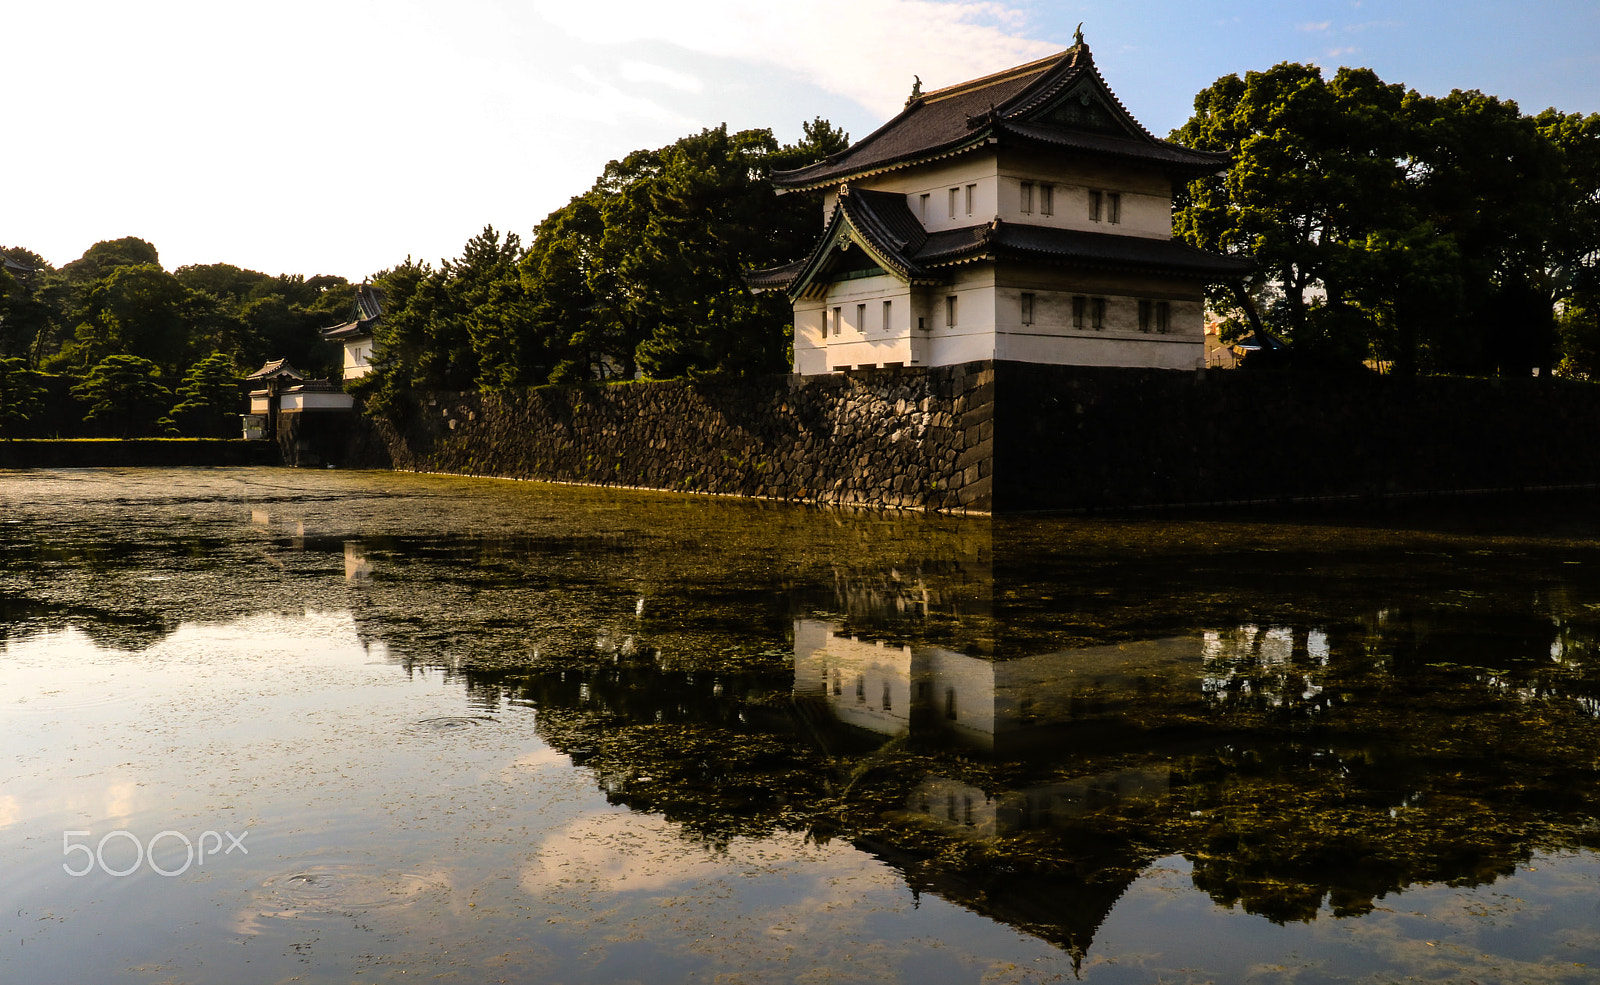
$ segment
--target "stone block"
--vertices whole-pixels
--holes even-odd
[[[984,478],[963,485],[957,492],[957,500],[963,508],[982,511],[992,511],[993,497],[993,485],[992,478]]]

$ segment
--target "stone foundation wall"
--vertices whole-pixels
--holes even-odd
[[[1555,380],[1398,379],[1365,374],[1334,377],[1240,371],[1187,372],[983,362],[951,367],[862,371],[843,374],[428,395],[402,420],[366,420],[340,464],[885,507],[977,511],[1113,508],[1530,488],[1600,483],[1600,386]]]
[[[997,369],[996,509],[1100,508],[1494,491],[1600,483],[1600,386],[1556,379],[1396,378],[1363,373],[1339,376],[1242,370],[1197,372],[1059,367],[999,362]]]
[[[883,370],[814,377],[781,376],[721,381],[630,383],[603,387],[549,388],[510,392],[430,394],[406,417],[374,421],[384,460],[365,454],[361,463],[403,469],[860,505],[988,511],[992,494],[994,369],[988,364],[926,369]]]

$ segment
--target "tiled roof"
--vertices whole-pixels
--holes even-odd
[[[330,327],[321,329],[320,332],[323,338],[334,341],[346,341],[353,338],[369,337],[373,334],[370,321],[362,320],[357,320]]]
[[[305,377],[291,365],[286,358],[266,362],[262,368],[246,377],[247,380],[268,379],[286,377],[301,381]]]
[[[1181,277],[1214,280],[1243,275],[1256,268],[1251,260],[1211,253],[1176,240],[993,221],[962,228],[925,232],[900,194],[852,190],[846,187],[824,234],[805,260],[750,273],[745,280],[753,289],[797,291],[819,278],[845,223],[856,232],[881,265],[909,281],[939,279],[943,267],[985,259],[1026,260],[1083,267],[1162,272]]]
[[[927,161],[992,142],[1004,146],[1051,146],[1091,155],[1134,160],[1182,174],[1203,175],[1226,165],[1226,156],[1186,148],[1156,139],[1129,114],[1097,71],[1087,44],[1082,43],[1057,55],[979,79],[913,97],[901,113],[848,149],[801,169],[772,175],[778,189],[803,190],[828,186],[857,177]],[[1097,119],[1053,113],[1070,92],[1088,106],[1092,99]]]
[[[342,384],[326,379],[306,380],[290,388],[284,392],[343,392]]]
[[[1076,266],[1161,271],[1180,276],[1210,280],[1244,275],[1255,269],[1253,261],[1204,251],[1180,240],[1141,237],[995,221],[987,225],[934,234],[917,259],[925,265],[936,266],[992,255],[998,258],[1063,263]]]
[[[356,303],[357,319],[320,330],[322,337],[332,341],[345,342],[355,339],[371,337],[373,333],[373,325],[382,317],[384,298],[381,289],[368,283],[361,283],[356,290]]]
[[[747,272],[744,276],[744,281],[751,290],[758,292],[768,290],[786,290],[794,281],[808,262],[807,258],[774,267]]]

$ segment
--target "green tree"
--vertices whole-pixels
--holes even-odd
[[[1563,368],[1569,370],[1576,364],[1593,367],[1593,342],[1580,343],[1586,332],[1578,326],[1592,325],[1600,310],[1600,113],[1584,116],[1547,109],[1534,119],[1541,133],[1560,153],[1561,183],[1560,221],[1552,225],[1547,245],[1548,284],[1552,302],[1563,309],[1558,331],[1561,342]],[[1584,370],[1586,376],[1594,372],[1593,368]]]
[[[1564,307],[1557,324],[1563,357],[1556,370],[1559,375],[1589,381],[1600,381],[1600,305],[1569,303]]]
[[[89,406],[84,418],[107,433],[124,438],[150,435],[160,431],[159,421],[171,404],[171,393],[160,381],[160,367],[150,360],[127,354],[111,354],[96,363],[72,392]]]
[[[179,401],[171,410],[170,419],[180,433],[195,437],[223,437],[233,435],[238,431],[241,396],[240,377],[232,357],[224,352],[214,352],[189,368],[176,394]]]
[[[1195,147],[1231,152],[1235,164],[1226,174],[1193,182],[1177,197],[1175,232],[1202,248],[1253,254],[1260,266],[1258,292],[1282,298],[1269,309],[1272,327],[1305,355],[1347,362],[1370,357],[1401,372],[1517,372],[1553,365],[1556,347],[1552,312],[1568,270],[1582,263],[1584,235],[1575,233],[1573,195],[1590,160],[1583,123],[1548,111],[1544,125],[1521,114],[1514,103],[1468,90],[1435,99],[1382,82],[1370,70],[1342,68],[1327,82],[1313,66],[1281,64],[1266,72],[1224,77],[1196,97],[1196,114],[1173,136]],[[1570,135],[1574,151],[1565,172],[1563,150],[1546,133]],[[1233,300],[1217,290],[1210,300],[1227,314]]]
[[[35,368],[45,352],[56,341],[69,293],[63,280],[38,253],[20,247],[0,247],[0,254],[30,272],[12,275],[0,268],[0,356],[15,356],[24,358]]]
[[[1359,298],[1381,274],[1391,244],[1415,238],[1421,218],[1406,207],[1404,158],[1407,136],[1404,89],[1382,83],[1368,70],[1341,69],[1330,84],[1314,66],[1285,63],[1266,71],[1223,77],[1195,98],[1195,114],[1173,137],[1192,147],[1230,152],[1235,163],[1225,174],[1194,181],[1177,198],[1174,220],[1175,233],[1204,249],[1252,255],[1282,301],[1273,307],[1273,330],[1315,357],[1349,362],[1369,355],[1377,325]],[[1234,311],[1234,299],[1219,286],[1208,300],[1224,312]]]
[[[409,255],[403,263],[373,275],[372,282],[384,297],[384,316],[373,326],[373,371],[352,385],[352,389],[366,399],[373,410],[392,415],[403,415],[408,408],[407,399],[412,392],[427,385],[422,373],[422,364],[427,348],[428,306],[423,289],[436,273],[427,261],[415,261]]]
[[[153,264],[122,265],[90,286],[81,307],[74,340],[65,345],[52,367],[82,370],[113,354],[133,354],[153,361],[172,374],[188,361],[192,333],[200,316],[208,312],[209,306],[197,304],[197,297],[174,277]]]
[[[742,285],[743,271],[793,259],[809,250],[816,236],[815,203],[795,196],[776,197],[769,181],[772,170],[797,168],[846,146],[849,137],[820,118],[805,125],[801,143],[779,147],[768,129],[729,133],[726,126],[706,130],[656,150],[641,150],[609,164],[594,186],[541,223],[521,270],[536,330],[554,346],[553,380],[632,376],[637,368],[661,377],[705,373],[779,370],[786,366],[791,314],[780,297],[751,295]]]
[[[154,266],[160,268],[159,254],[153,244],[136,237],[125,237],[120,239],[98,242],[92,246],[78,259],[64,266],[61,271],[70,281],[87,282],[101,279],[120,267],[129,266]]]
[[[36,375],[21,357],[0,357],[0,434],[9,439],[15,436],[16,432],[36,418],[43,410],[44,389],[38,385]]]
[[[1477,91],[1455,91],[1442,98],[1413,97],[1408,107],[1416,134],[1412,152],[1417,162],[1409,186],[1436,234],[1453,242],[1458,259],[1459,303],[1449,316],[1422,328],[1418,360],[1424,370],[1476,373],[1503,371],[1526,375],[1532,366],[1550,371],[1555,358],[1550,246],[1552,231],[1565,222],[1560,152],[1513,103]]]

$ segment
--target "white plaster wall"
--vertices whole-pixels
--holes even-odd
[[[372,343],[370,339],[355,343],[349,343],[344,346],[343,378],[347,380],[361,378],[368,374],[371,370],[370,358],[372,350]]]
[[[814,375],[828,372],[830,368],[826,356],[826,343],[822,329],[825,307],[820,301],[803,299],[794,305],[793,373],[807,375]]]
[[[927,290],[927,365],[944,365],[995,358],[995,336],[996,292],[993,267],[985,264],[958,268],[951,284]],[[946,299],[949,295],[957,297],[957,317],[955,326],[946,325]]]
[[[869,177],[852,183],[851,187],[906,194],[908,207],[929,231],[964,227],[986,223],[999,213],[999,194],[997,189],[995,156],[992,151],[978,149],[944,161]],[[965,189],[968,184],[975,185],[973,205],[969,215],[965,202]],[[949,190],[957,189],[957,212],[952,220],[949,209]],[[929,196],[926,218],[922,215],[920,203],[923,193]]]
[[[823,309],[819,309],[817,316],[819,332],[824,312],[839,307],[842,322],[839,334],[828,334],[824,340],[826,372],[841,367],[857,368],[882,366],[891,363],[911,365],[914,357],[911,336],[912,303],[908,286],[894,275],[884,275],[840,281],[829,286]],[[890,300],[890,325],[884,325],[883,303]],[[865,312],[858,312],[858,305],[865,305]]]
[[[316,391],[318,392],[284,393],[281,398],[280,411],[295,411],[333,409],[348,409],[354,406],[354,399],[348,394]]]
[[[1160,172],[1140,169],[1117,169],[1094,163],[1074,162],[1066,163],[1028,154],[1007,153],[998,161],[999,214],[1004,221],[1153,238],[1171,239],[1171,181]],[[1120,222],[1112,224],[1103,217],[1098,223],[1090,218],[1089,191],[1118,192],[1121,196]],[[1053,213],[1047,216],[1041,212],[1039,186],[1047,183],[1055,186]],[[1021,211],[1021,186],[1024,181],[1035,183],[1033,210],[1027,214]]]
[[[1021,324],[1021,287],[1010,286],[997,289],[997,330],[995,358],[1038,363],[1194,369],[1204,360],[1203,302],[1165,297],[1153,291],[1134,297],[1096,293],[1095,288],[1106,285],[1091,283],[1076,291],[1026,291],[1035,295],[1033,324]],[[1074,328],[1072,320],[1072,296],[1105,297],[1107,308],[1104,329]],[[1138,310],[1140,300],[1165,301],[1169,306],[1169,327],[1166,333],[1139,331]]]

